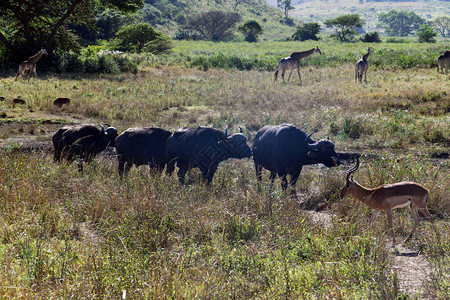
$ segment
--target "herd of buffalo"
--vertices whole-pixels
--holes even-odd
[[[177,165],[179,182],[184,183],[186,173],[192,168],[199,168],[205,181],[209,184],[212,180],[215,172],[220,162],[230,158],[249,158],[253,156],[257,179],[261,180],[262,167],[270,171],[270,178],[273,182],[277,174],[282,179],[282,187],[285,191],[288,185],[286,176],[290,175],[292,187],[295,191],[295,185],[303,166],[320,163],[328,167],[337,166],[341,163],[335,151],[333,142],[326,140],[315,141],[310,138],[313,133],[308,135],[292,124],[268,125],[260,129],[255,137],[253,147],[249,147],[246,136],[241,132],[228,135],[228,129],[224,131],[208,127],[184,128],[171,132],[158,127],[138,128],[129,128],[119,135],[116,128],[108,124],[96,125],[85,124],[85,125],[66,126],[58,130],[53,136],[54,156],[55,161],[67,160],[72,161],[78,159],[80,172],[83,167],[83,161],[89,163],[99,153],[109,147],[115,147],[119,164],[118,171],[121,177],[127,174],[132,165],[146,165],[161,173],[165,167],[168,175],[172,174]]]

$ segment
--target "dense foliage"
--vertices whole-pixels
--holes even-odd
[[[414,30],[418,30],[420,25],[424,24],[425,20],[412,11],[402,11],[392,10],[386,13],[380,13],[378,16],[379,21],[384,25],[388,34],[392,36],[406,36],[413,32]]]
[[[67,1],[63,0],[51,1],[29,0],[22,0],[18,2],[13,0],[5,0],[0,2],[0,16],[4,23],[2,24],[4,29],[0,31],[0,40],[8,51],[8,55],[14,53],[13,57],[13,61],[34,54],[38,49],[45,48],[47,52],[52,53],[54,49],[73,50],[77,50],[77,44],[76,37],[65,25],[70,24],[91,26],[94,22],[94,8],[99,6],[107,8],[112,8],[124,12],[131,12],[135,11],[143,4],[142,0],[103,0],[99,1],[89,0],[73,0]]]

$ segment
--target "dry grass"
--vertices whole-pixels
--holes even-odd
[[[120,298],[125,291],[129,298],[368,298],[391,299],[402,296],[396,277],[391,272],[392,257],[385,246],[389,230],[381,216],[374,228],[368,228],[369,209],[353,199],[339,200],[338,196],[348,164],[334,170],[320,167],[305,167],[298,183],[299,199],[312,207],[326,207],[332,217],[332,226],[323,226],[298,207],[300,203],[282,194],[278,179],[271,190],[267,176],[258,188],[251,160],[222,162],[210,188],[198,182],[198,172],[192,172],[193,184],[180,186],[175,177],[153,176],[146,168],[132,169],[128,180],[119,181],[114,160],[106,156],[89,166],[85,175],[78,174],[74,165],[55,164],[50,153],[16,151],[21,145],[11,143],[0,154],[0,262],[0,296],[7,298]],[[0,106],[8,117],[2,119],[2,127],[34,123],[36,128],[25,126],[20,135],[27,138],[39,136],[40,129],[50,128],[40,139],[46,142],[54,127],[45,127],[48,120],[73,123],[76,119],[111,123],[121,131],[129,127],[154,125],[173,130],[178,126],[212,126],[219,128],[242,126],[251,140],[259,128],[267,124],[292,123],[307,131],[317,130],[316,138],[330,137],[339,152],[359,152],[364,154],[361,169],[354,177],[361,183],[370,186],[402,180],[418,181],[428,187],[431,193],[429,208],[436,217],[437,234],[428,222],[422,222],[408,246],[420,250],[430,258],[434,267],[433,280],[426,284],[435,298],[448,298],[449,233],[449,166],[447,160],[432,158],[449,150],[449,77],[428,69],[400,71],[368,70],[368,85],[355,84],[351,66],[332,68],[305,68],[301,70],[303,87],[294,75],[289,84],[273,83],[273,73],[212,70],[204,71],[174,67],[147,68],[135,75],[105,75],[86,78],[64,78],[50,77],[37,81],[15,82],[10,78],[0,80],[1,89],[7,99]],[[396,212],[394,218],[398,238],[406,237],[412,225],[407,210]],[[69,97],[72,101],[70,107],[54,108],[52,102],[57,97]],[[7,100],[19,96],[28,101],[25,107],[12,107]]]

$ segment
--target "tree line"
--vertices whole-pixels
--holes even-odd
[[[211,10],[183,16],[175,9],[186,8],[187,2],[179,0],[164,1],[158,0],[56,0],[49,1],[34,0],[1,0],[0,5],[0,62],[2,66],[14,64],[44,47],[52,55],[69,52],[79,53],[82,48],[97,43],[99,39],[107,42],[102,43],[110,49],[137,53],[146,52],[158,54],[168,51],[173,47],[170,38],[155,30],[148,17],[156,4],[161,10],[164,2],[167,15],[171,11],[171,18],[178,19],[179,27],[173,38],[178,39],[193,39],[217,41],[229,41],[235,38],[235,33],[239,31],[247,42],[257,42],[264,29],[257,20],[244,20],[236,10],[238,6],[244,3],[249,4],[251,0],[233,0],[233,11]],[[437,17],[429,23],[413,12],[392,11],[378,15],[380,23],[390,36],[406,36],[416,31],[421,41],[432,42],[438,33],[445,37],[449,36],[450,18],[446,16]],[[349,14],[326,20],[323,24],[333,31],[333,36],[342,41],[352,41],[357,33],[361,33],[365,22],[358,14]],[[322,26],[318,23],[305,23],[296,27],[295,33],[289,38],[296,40],[317,40]],[[367,42],[376,42],[381,40],[376,31],[364,35],[361,39]],[[291,7],[291,1],[278,1],[278,5],[285,13],[286,20]]]

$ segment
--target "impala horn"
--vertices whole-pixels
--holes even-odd
[[[356,155],[356,165],[347,172],[346,177],[346,181],[347,183],[350,182],[350,175],[358,169],[360,164],[359,159],[358,155],[357,157]]]

